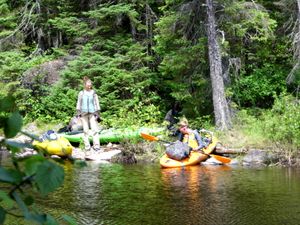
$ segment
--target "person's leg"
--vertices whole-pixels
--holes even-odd
[[[93,147],[95,151],[99,151],[100,149],[100,145],[99,132],[99,128],[98,123],[95,116],[94,115],[90,115],[89,121],[90,121],[91,130],[92,134],[91,134],[93,138]]]
[[[86,151],[90,150],[91,146],[90,147],[89,134],[89,115],[85,115],[81,117],[81,123],[82,121],[84,135],[83,138],[85,149]]]

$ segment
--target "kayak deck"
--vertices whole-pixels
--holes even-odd
[[[140,139],[140,133],[142,132],[154,134],[159,134],[165,129],[160,127],[152,128],[143,127],[141,128],[135,129],[131,128],[115,129],[114,128],[102,130],[99,133],[99,134],[100,143],[107,143],[111,142],[112,143],[116,143],[128,140]],[[70,132],[68,133],[63,133],[59,135],[63,137],[64,137],[70,141],[71,142],[77,143],[82,141],[83,139],[83,132],[79,132],[75,133]],[[92,141],[92,137],[90,137],[90,141]]]
[[[32,144],[33,144],[34,148],[38,150],[39,151],[43,151],[50,155],[57,155],[63,157],[72,155],[73,147],[69,141],[65,138],[64,137],[60,137],[56,140],[45,140],[41,142],[36,140],[34,140]]]
[[[180,161],[169,158],[166,154],[161,157],[160,161],[160,165],[164,168],[171,168],[180,167],[191,166],[196,165],[208,158],[208,156],[199,152],[192,151],[190,154],[190,157],[184,159]]]

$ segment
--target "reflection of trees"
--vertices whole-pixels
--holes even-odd
[[[235,170],[231,177],[232,182],[228,183],[227,192],[230,197],[227,199],[229,204],[227,206],[227,220],[237,221],[241,224],[258,224],[262,225],[275,224],[299,224],[299,207],[294,207],[300,205],[300,183],[299,176],[292,182],[291,178],[283,174],[286,169],[278,168],[252,168],[244,169]]]
[[[65,177],[63,188],[61,188],[57,191],[49,196],[45,198],[37,199],[40,206],[52,215],[59,216],[64,214],[69,215],[76,219],[79,224],[83,224],[96,225],[101,224],[100,218],[98,215],[101,209],[101,205],[99,205],[99,199],[101,196],[100,192],[101,190],[99,166],[98,164],[89,164],[85,167],[76,167],[71,163],[66,161],[64,165]]]

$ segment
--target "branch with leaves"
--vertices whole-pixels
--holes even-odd
[[[3,129],[5,137],[0,141],[0,146],[4,146],[12,152],[10,157],[13,168],[6,168],[0,165],[0,183],[5,183],[6,187],[8,187],[7,191],[1,190],[0,193],[0,224],[4,224],[7,215],[20,218],[24,218],[25,220],[41,224],[49,223],[54,224],[60,224],[51,215],[39,212],[31,207],[33,205],[35,197],[28,194],[34,191],[35,195],[40,195],[44,196],[54,191],[63,184],[64,178],[64,169],[56,162],[50,159],[45,158],[43,154],[34,155],[28,158],[22,159],[15,157],[15,155],[19,150],[29,146],[8,139],[16,136],[21,131],[22,123],[22,118],[15,106],[14,99],[7,97],[0,99],[0,129]],[[75,225],[76,223],[70,216],[63,216],[63,218],[68,224]],[[30,188],[30,192],[26,189]]]

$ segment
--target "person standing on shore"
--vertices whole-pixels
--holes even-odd
[[[83,137],[85,151],[88,152],[92,150],[89,139],[89,135],[91,134],[93,141],[93,148],[95,152],[100,152],[99,128],[98,123],[100,119],[100,107],[98,95],[96,93],[92,88],[92,81],[86,76],[83,78],[84,90],[80,91],[78,95],[77,103],[76,107],[77,113],[77,117],[80,117],[83,126],[84,138]]]

